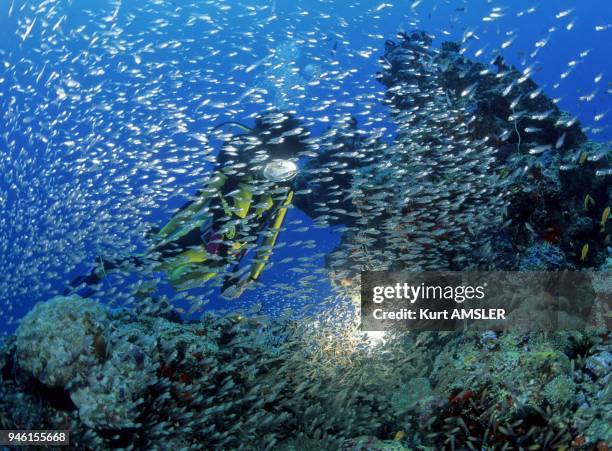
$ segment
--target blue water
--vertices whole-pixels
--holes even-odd
[[[0,157],[5,168],[31,157],[31,189],[43,200],[48,186],[86,184],[87,176],[75,176],[74,170],[54,171],[52,180],[43,175],[50,153],[39,138],[53,130],[52,147],[90,135],[92,106],[86,99],[53,105],[37,116],[31,109],[47,104],[55,88],[54,81],[46,83],[54,70],[61,79],[69,74],[83,92],[100,85],[95,112],[97,131],[103,142],[114,142],[121,162],[125,151],[143,155],[159,142],[166,142],[155,155],[170,172],[180,165],[164,151],[173,149],[172,157],[190,156],[198,145],[188,134],[202,132],[227,119],[253,124],[249,118],[265,105],[295,110],[298,116],[313,118],[312,135],[321,135],[338,115],[355,115],[364,131],[384,126],[386,139],[391,139],[394,131],[384,106],[379,104],[384,89],[375,79],[385,42],[401,30],[422,29],[436,36],[435,46],[446,40],[460,40],[468,29],[476,35],[465,43],[466,57],[488,63],[493,59],[492,51],[516,34],[514,42],[500,52],[507,62],[522,69],[535,63],[533,78],[552,98],[560,98],[558,106],[579,118],[593,140],[611,141],[610,114],[594,124],[593,117],[610,109],[611,44],[612,3],[598,0],[541,2],[424,1],[411,11],[409,2],[353,1],[267,1],[225,2],[221,8],[217,2],[86,2],[91,13],[82,10],[84,3],[0,1],[0,114],[12,105],[11,116],[0,122]],[[38,302],[45,300],[77,274],[87,271],[99,256],[109,252],[104,242],[95,236],[74,234],[69,249],[81,251],[86,258],[71,273],[63,271],[66,253],[57,255],[54,275],[27,275],[6,271],[0,282],[22,288],[14,295],[0,301],[5,311],[0,330],[13,331],[14,322]],[[271,264],[289,257],[317,256],[313,262],[324,267],[324,256],[340,242],[339,230],[311,228],[307,234],[288,230],[279,239],[282,244],[272,255]],[[203,161],[200,172],[177,173],[172,185],[185,188],[186,194],[138,212],[147,223],[160,224],[198,187],[203,175],[213,164]],[[0,238],[10,243],[18,240],[20,200],[27,197],[24,188],[14,189],[0,173],[0,212],[5,216],[0,226]],[[276,313],[287,304],[287,298],[272,291],[247,292],[238,306],[261,302],[266,311]],[[277,283],[296,284],[299,277],[286,265],[275,265],[259,279],[268,288]],[[136,158],[128,157],[122,164],[108,163],[106,171],[115,166],[126,174],[125,185],[138,192],[143,179],[130,176],[145,171]],[[273,73],[288,78],[286,89],[295,81],[302,89],[287,89],[284,103],[278,100],[279,91],[265,84],[266,76]],[[352,72],[342,80],[309,86],[314,74],[329,71]],[[129,195],[129,189],[117,187],[115,193],[97,189],[95,183],[90,188],[92,201]],[[108,31],[124,30],[106,46],[91,44],[95,33],[105,40],[98,22]],[[51,28],[65,15],[57,27],[65,36],[63,47],[50,52]],[[330,284],[322,278],[312,292],[313,301],[332,295]],[[251,102],[250,97],[240,99],[250,87],[265,87],[264,103]],[[154,105],[146,108],[138,98],[153,83],[157,88]],[[160,127],[155,131],[136,136],[125,126],[129,123],[137,127],[153,123]],[[182,108],[190,120],[187,134],[179,129],[174,111]],[[39,116],[49,118],[70,115],[59,127],[41,127]],[[264,68],[264,64],[244,70],[271,53],[276,48],[275,69]],[[19,248],[3,259],[16,264],[24,258],[38,259]],[[291,209],[286,222],[301,219],[306,226],[313,222],[299,210]],[[489,24],[481,19],[497,6],[505,16]],[[53,224],[38,224],[39,235],[26,237],[28,242],[44,237]],[[535,43],[551,34],[547,45],[533,59],[528,55],[536,49]],[[315,248],[289,247],[296,240],[315,240]],[[209,308],[227,307],[214,291]],[[72,59],[86,51],[91,64],[78,64]],[[125,35],[137,52],[140,63],[122,41]],[[37,20],[25,40],[26,18]],[[90,75],[91,66],[106,68],[104,75]],[[56,214],[68,217],[74,212],[68,204]],[[577,65],[565,79],[559,79],[573,60]],[[316,112],[312,109],[325,101],[333,101],[328,108]],[[571,14],[558,20],[554,15],[573,7]],[[591,102],[578,100],[598,89]],[[61,160],[62,152],[55,147],[50,155]],[[71,158],[65,159],[66,168],[76,164]],[[473,56],[480,48],[485,49],[480,59]],[[296,72],[286,71],[293,59]],[[593,79],[600,74],[604,75],[597,85]],[[36,222],[36,214],[24,216]],[[77,229],[83,220],[73,222]],[[596,32],[595,26],[608,27]],[[572,30],[566,28],[575,19]]]

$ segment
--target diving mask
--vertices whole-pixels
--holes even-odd
[[[297,164],[290,160],[275,159],[269,162],[263,167],[263,174],[264,178],[272,182],[276,182],[276,183],[289,181],[296,177],[298,170]]]

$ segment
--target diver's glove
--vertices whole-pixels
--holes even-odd
[[[92,287],[100,283],[102,279],[96,272],[95,268],[88,274],[75,277],[70,283],[68,287],[64,290],[62,294],[66,296],[73,294],[77,294],[81,297],[85,298],[93,296],[94,290]]]

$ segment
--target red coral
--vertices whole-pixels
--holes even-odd
[[[542,240],[546,241],[552,244],[556,244],[560,242],[562,237],[562,232],[560,228],[556,226],[555,226],[547,228],[541,235]]]
[[[175,368],[171,366],[162,365],[160,369],[160,374],[161,376],[166,378],[171,379],[175,376],[176,370]]]
[[[190,376],[186,373],[181,373],[179,376],[179,380],[184,383],[187,384],[191,383],[192,380]]]

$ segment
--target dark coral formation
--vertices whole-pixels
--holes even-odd
[[[441,110],[434,105],[440,101],[450,110],[459,109],[467,127],[465,138],[470,146],[485,144],[495,149],[495,163],[491,165],[489,183],[504,191],[504,204],[496,213],[504,221],[493,230],[479,231],[482,242],[493,237],[491,251],[479,266],[508,270],[576,269],[601,266],[609,255],[610,223],[603,220],[606,207],[612,203],[612,173],[610,169],[611,152],[603,146],[587,139],[576,119],[559,110],[555,103],[541,91],[530,77],[531,69],[520,70],[506,65],[500,56],[488,66],[468,60],[460,52],[460,45],[444,42],[439,49],[432,47],[432,39],[423,32],[400,35],[398,42],[387,41],[381,62],[383,69],[377,77],[387,88],[387,103],[399,128],[393,146],[407,149],[406,138],[410,138],[410,151],[401,159],[392,161],[410,173],[415,173],[415,158],[423,158],[413,150],[444,145],[444,135],[453,134],[455,143],[464,139],[457,136],[454,122],[438,125],[431,117]],[[358,178],[368,178],[366,169],[382,150],[379,141],[357,134],[357,129],[349,124],[330,132],[326,152],[309,162],[307,168],[327,167],[327,180],[323,183],[315,179],[303,183],[314,192],[319,205],[324,205],[334,187],[355,184],[337,164],[348,154],[357,157],[345,165],[358,171]],[[366,228],[355,220],[364,214],[355,202],[343,197],[342,208],[349,213],[331,216],[331,222]],[[341,279],[363,265],[364,258],[335,263],[330,257],[330,267],[336,271]],[[320,211],[303,201],[299,206],[315,217],[320,216]],[[342,241],[350,247],[356,243],[355,234],[349,230]],[[383,252],[389,241],[388,235],[373,246]],[[365,196],[375,197],[378,186],[374,182]],[[477,228],[479,218],[463,218]],[[388,217],[381,213],[376,219],[381,225]],[[439,180],[439,185],[443,190],[451,180]],[[430,211],[441,207],[428,199]],[[432,171],[440,170],[435,160],[431,159]],[[405,237],[414,243],[414,237],[407,232]],[[469,236],[460,239],[469,246]],[[419,116],[419,111],[425,111],[427,118]],[[393,191],[394,184],[383,188]],[[466,164],[465,171],[475,171]],[[347,270],[339,272],[335,265]],[[346,255],[342,247],[339,256]],[[409,207],[402,215],[412,212]],[[417,135],[411,129],[420,130]]]

